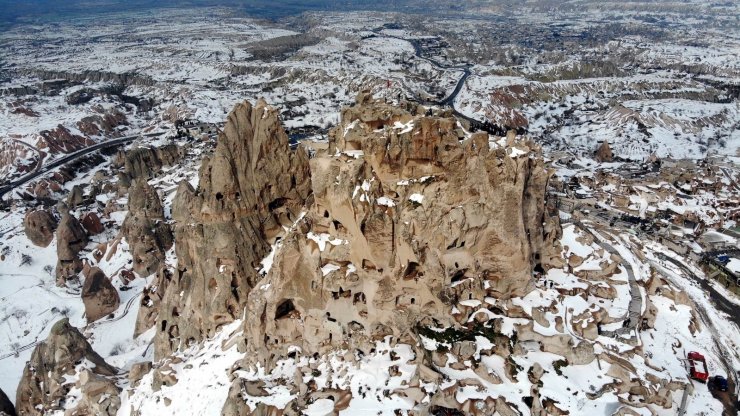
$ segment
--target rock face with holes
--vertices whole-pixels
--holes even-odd
[[[60,222],[56,231],[57,243],[57,251],[58,261],[56,267],[56,277],[58,285],[63,285],[68,279],[73,277],[82,270],[82,263],[77,254],[87,245],[88,237],[87,233],[78,220],[74,216],[70,214],[66,204],[60,202],[59,209],[62,217]]]
[[[217,328],[242,316],[247,296],[260,277],[257,271],[275,237],[296,220],[311,190],[307,152],[301,147],[294,151],[290,150],[288,137],[280,123],[278,111],[261,100],[254,106],[246,102],[238,104],[229,115],[212,157],[204,159],[199,174],[199,185],[197,191],[186,180],[180,183],[172,210],[176,225],[175,234],[178,269],[174,272],[161,301],[155,345],[155,356],[161,357],[192,341],[199,341],[207,336],[212,336]]]
[[[299,346],[304,354],[323,354],[339,346],[349,350],[366,348],[373,341],[388,336],[416,345],[414,330],[419,321],[430,318],[451,326],[455,318],[449,312],[460,300],[487,296],[503,300],[528,293],[533,287],[532,272],[562,265],[560,239],[562,233],[555,208],[550,211],[544,197],[550,173],[546,170],[538,147],[533,142],[490,138],[483,132],[466,137],[454,118],[444,115],[424,117],[360,95],[356,106],[343,110],[341,124],[331,131],[328,149],[310,160],[313,200],[304,216],[282,240],[269,273],[249,295],[244,329],[246,338],[246,366],[259,362],[269,370],[276,360],[288,355],[290,346]]]
[[[95,405],[91,407],[92,412],[85,413],[82,408],[77,408],[78,412],[71,414],[115,414],[120,404],[118,397],[118,389],[114,382],[105,378],[116,374],[117,370],[108,364],[95,352],[82,334],[68,323],[66,318],[54,324],[47,339],[36,346],[29,361],[24,368],[23,375],[17,390],[16,409],[20,415],[42,415],[64,410],[64,399],[72,388],[81,388],[82,399],[80,405],[86,403]],[[96,388],[92,385],[85,386],[88,380],[95,380],[99,385],[106,384],[106,388]],[[102,409],[106,410],[98,413]]]
[[[171,228],[165,221],[163,208],[158,192],[143,179],[135,180],[129,190],[128,213],[121,229],[121,235],[125,237],[130,246],[134,262],[133,267],[135,272],[142,276],[148,276],[156,272],[164,260],[166,251],[172,247],[173,239]]]
[[[93,322],[115,311],[120,306],[120,298],[116,289],[102,270],[96,267],[92,267],[87,273],[82,290],[82,298],[85,308],[85,312],[88,322]]]
[[[24,218],[24,231],[29,240],[35,245],[41,247],[47,247],[52,241],[57,224],[56,220],[52,214],[46,210],[37,210],[35,211],[29,211]]]

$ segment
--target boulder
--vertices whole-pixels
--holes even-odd
[[[135,386],[143,377],[146,374],[152,370],[152,361],[147,361],[133,364],[129,372],[128,378],[131,386]]]
[[[28,415],[42,415],[64,410],[64,399],[72,388],[78,387],[71,376],[80,374],[85,371],[89,371],[97,375],[108,377],[113,376],[117,373],[116,369],[108,364],[95,352],[82,334],[65,318],[54,324],[47,339],[39,343],[35,348],[23,371],[22,377],[17,389],[16,408],[19,414]],[[83,396],[87,395],[83,389]]]
[[[104,231],[104,227],[99,218],[97,214],[93,212],[89,212],[82,217],[81,223],[89,235],[96,235],[101,233]]]
[[[120,306],[120,299],[116,289],[101,269],[93,267],[86,276],[82,290],[82,298],[85,308],[85,312],[88,322],[93,322],[115,311]]]
[[[53,215],[47,210],[28,211],[24,218],[24,231],[29,240],[35,245],[41,247],[47,247],[51,242],[53,240],[54,232],[57,226],[57,222]]]
[[[73,209],[81,205],[84,201],[83,191],[81,185],[74,185],[67,198],[66,202],[69,207]]]
[[[87,415],[116,416],[121,405],[120,394],[121,390],[117,385],[115,379],[113,379],[96,374],[89,369],[85,369],[80,372],[79,379],[74,385],[81,390],[81,398],[70,414]]]
[[[604,140],[599,147],[595,152],[595,159],[599,162],[603,163],[608,162],[613,162],[614,158],[612,151],[609,145],[608,141]]]

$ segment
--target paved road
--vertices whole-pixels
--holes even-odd
[[[20,178],[0,187],[0,199],[7,193],[48,172],[53,169],[71,162],[79,158],[95,151],[107,148],[116,147],[134,140],[141,137],[150,137],[161,136],[165,132],[140,134],[112,139],[88,147],[69,154],[48,164],[43,165],[42,167]]]
[[[663,260],[670,262],[680,268],[686,276],[699,285],[705,292],[709,294],[709,299],[718,310],[728,315],[730,320],[740,327],[740,305],[732,302],[727,299],[710,284],[707,279],[703,279],[694,274],[689,267],[680,261],[665,255],[662,253],[657,253],[657,257]]]
[[[730,377],[736,372],[732,364],[728,358],[734,354],[737,359],[737,352],[727,348],[721,341],[718,330],[714,325],[702,303],[694,301],[694,304],[702,322],[710,331],[715,348],[718,353],[717,355],[728,377]],[[713,396],[722,402],[724,409],[723,416],[728,416],[737,415],[737,403],[731,400],[727,394],[720,395],[717,391],[712,391]],[[667,260],[677,265],[693,280],[700,280],[700,284],[706,291],[717,293],[711,286],[705,287],[706,282],[702,279],[698,279],[689,269],[675,260],[661,254],[657,257]],[[672,276],[666,272],[663,266],[655,262],[651,261],[652,266],[670,281],[673,282]],[[738,315],[730,315],[731,320],[737,323]]]
[[[473,120],[457,112],[457,111],[454,107],[455,100],[465,83],[467,79],[471,74],[470,68],[470,64],[456,65],[446,65],[435,60],[422,55],[422,48],[418,41],[406,39],[401,37],[385,34],[381,32],[384,28],[377,28],[372,31],[378,36],[392,38],[402,40],[411,43],[414,48],[416,57],[426,61],[440,69],[445,70],[449,70],[462,71],[463,73],[461,77],[458,81],[455,88],[450,95],[443,99],[435,102],[434,100],[425,102],[417,99],[421,104],[427,104],[451,107],[457,115],[461,116],[469,121]]]

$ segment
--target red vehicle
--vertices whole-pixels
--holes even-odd
[[[690,377],[695,380],[706,383],[709,377],[705,358],[700,353],[693,351],[688,353],[687,358],[688,358]]]

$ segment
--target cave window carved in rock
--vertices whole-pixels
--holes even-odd
[[[294,311],[297,312],[293,303],[292,299],[288,299],[283,301],[277,306],[275,314],[275,320],[277,320],[286,317],[291,317]]]

